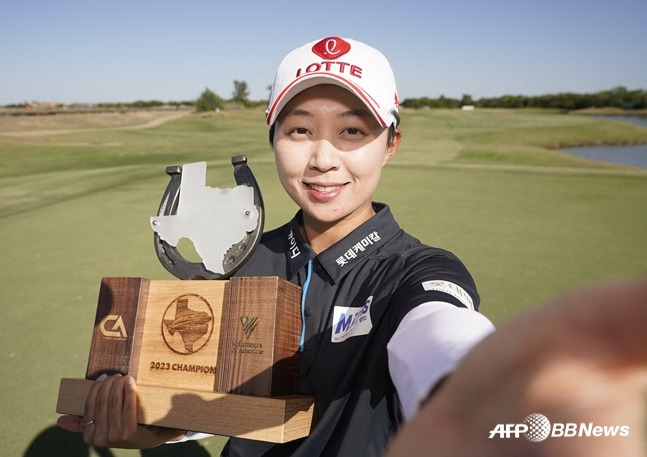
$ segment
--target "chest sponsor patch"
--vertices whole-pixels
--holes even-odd
[[[435,280],[431,281],[428,281],[421,283],[425,291],[437,291],[449,294],[457,299],[469,309],[474,310],[474,304],[472,299],[468,293],[461,287],[456,284],[447,281],[439,280]]]
[[[331,342],[336,343],[342,342],[351,337],[365,335],[369,333],[372,328],[372,324],[370,314],[370,307],[374,296],[369,296],[363,307],[342,307],[334,306],[333,324]]]

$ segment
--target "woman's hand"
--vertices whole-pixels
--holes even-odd
[[[74,432],[83,433],[83,439],[86,444],[98,447],[135,448],[141,449],[154,447],[169,441],[180,440],[186,435],[186,431],[153,426],[141,425],[137,423],[137,398],[135,381],[132,376],[115,375],[110,377],[102,374],[92,386],[85,404],[84,416],[61,416],[58,420],[58,425],[64,429]]]
[[[389,457],[434,455],[470,457],[498,456],[603,457],[614,455],[645,456],[645,420],[647,388],[647,281],[600,286],[564,296],[551,304],[522,314],[503,324],[470,352],[456,370],[403,429],[390,448]],[[524,424],[524,419],[531,413],[543,414],[554,428],[556,424],[577,424],[576,436],[564,437],[560,431],[538,442],[532,442],[523,435],[492,433],[498,424]],[[579,436],[580,424],[604,427],[625,427],[625,436]]]

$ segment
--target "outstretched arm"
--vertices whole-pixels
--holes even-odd
[[[647,281],[602,285],[567,295],[547,305],[522,314],[499,326],[497,330],[475,347],[414,418],[397,436],[387,455],[393,457],[417,455],[470,456],[513,456],[590,457],[614,455],[645,456],[645,415],[647,388]],[[522,435],[517,438],[489,437],[497,424],[523,423],[525,418],[532,413],[541,413],[553,424],[581,423],[603,426],[629,426],[629,436],[603,437],[550,437],[540,442],[531,442]]]

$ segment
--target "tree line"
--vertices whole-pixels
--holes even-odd
[[[466,94],[460,99],[441,96],[437,98],[422,97],[418,98],[407,98],[401,102],[401,106],[407,108],[458,108],[466,105],[481,108],[546,108],[551,109],[574,110],[590,108],[616,108],[628,110],[639,109],[647,109],[647,90],[628,90],[624,87],[620,86],[610,90],[581,94],[568,92],[535,96],[511,95],[473,100],[472,96]]]
[[[641,89],[629,90],[621,86],[609,90],[580,94],[570,92],[535,96],[515,95],[505,95],[498,97],[482,98],[474,100],[471,95],[465,94],[459,99],[441,96],[437,98],[422,97],[418,98],[408,98],[401,101],[401,106],[405,108],[459,108],[463,106],[473,106],[479,108],[539,108],[569,110],[576,110],[590,108],[614,108],[628,110],[647,109],[647,91]],[[199,112],[223,110],[230,102],[242,107],[255,107],[265,105],[267,100],[253,101],[249,99],[249,90],[246,81],[235,81],[230,99],[224,99],[206,87],[196,100],[163,102],[158,100],[142,101],[137,101],[130,103],[98,103],[86,107],[92,109],[154,108],[165,107],[193,106]],[[25,104],[6,105],[5,108],[24,108],[30,105]]]
[[[90,103],[77,103],[65,105],[58,103],[50,103],[28,102],[4,105],[4,108],[23,109],[37,109],[50,111],[54,111],[65,108],[75,108],[81,110],[145,109],[168,107],[195,106],[196,111],[213,111],[219,109],[224,109],[227,103],[233,103],[238,104],[244,107],[252,107],[268,103],[264,101],[257,102],[249,100],[249,90],[246,81],[234,81],[234,88],[231,99],[226,100],[207,88],[203,92],[197,99],[182,101],[170,101],[166,102],[158,100],[140,100],[128,103],[124,102]]]
[[[628,110],[641,109],[647,109],[647,90],[628,90],[624,87],[619,86],[610,90],[580,94],[571,92],[536,96],[512,95],[474,100],[471,95],[466,94],[460,99],[448,98],[441,96],[435,99],[427,97],[415,98],[407,98],[400,103],[403,108],[459,108],[463,106],[472,106],[480,108],[539,108],[569,110],[576,110],[590,108],[616,108]],[[225,101],[207,88],[196,101],[196,111],[209,111],[225,107]],[[256,106],[264,102],[250,102],[247,98],[248,94],[247,85],[244,81],[234,81],[234,90],[231,101],[239,102],[245,106]]]

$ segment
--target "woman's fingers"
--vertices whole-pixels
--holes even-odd
[[[102,375],[92,385],[84,406],[84,414],[80,425],[83,427],[84,441],[89,445],[94,443],[95,430],[97,427],[98,412],[97,411],[97,401],[99,398],[102,388],[107,377],[106,375]]]
[[[169,441],[176,441],[181,439],[186,435],[186,431],[138,424],[137,419],[137,401],[136,382],[132,376],[123,376],[118,374],[110,377],[103,375],[92,384],[84,408],[84,416],[61,416],[58,420],[58,425],[67,430],[75,432],[82,432],[84,441],[88,445],[99,447],[142,448],[154,447]]]
[[[105,380],[96,382],[97,392],[94,400],[95,404],[94,413],[94,423],[90,426],[86,427],[86,432],[83,437],[91,437],[90,442],[94,445],[107,448],[110,444],[110,435],[114,426],[114,416],[121,414],[121,407],[117,404],[113,404],[111,400],[111,393],[114,385],[122,375],[117,375],[105,378]],[[112,411],[116,409],[119,411]],[[92,394],[91,391],[89,398]]]
[[[137,415],[137,397],[135,381],[132,376],[127,376],[124,380],[124,384],[123,415],[122,417],[124,422],[122,424],[124,431],[129,437],[136,433],[138,428]]]
[[[123,439],[122,435],[123,395],[123,382],[124,378],[120,374],[110,378],[110,383],[109,387],[106,385],[102,407],[106,409],[101,411],[101,417],[105,417],[107,427],[104,428],[105,435],[100,438],[105,440],[106,445],[110,445],[114,443],[120,443]]]
[[[124,376],[118,374],[110,377],[101,376],[92,386],[86,401],[84,415],[81,423],[84,427],[84,440],[87,444],[102,447],[109,447],[128,441],[138,430],[135,384],[131,376]]]
[[[121,377],[120,375],[113,378],[110,386],[110,390],[107,394],[107,434],[106,439],[111,444],[127,442],[138,432],[137,413],[137,402],[135,384],[134,379],[130,376]]]
[[[57,425],[62,428],[71,432],[75,432],[79,433],[84,431],[84,428],[82,424],[83,418],[79,416],[69,415],[65,415],[57,418]]]

